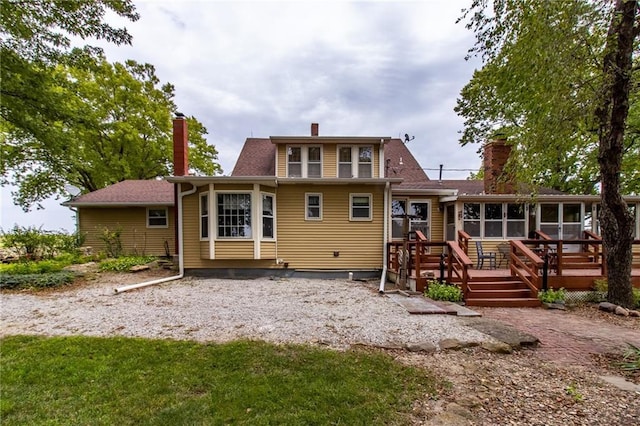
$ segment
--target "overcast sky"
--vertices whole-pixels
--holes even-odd
[[[216,146],[224,173],[230,174],[245,138],[291,135],[309,135],[311,122],[318,122],[320,136],[387,136],[404,138],[405,132],[416,138],[407,145],[430,177],[437,178],[439,165],[444,164],[444,179],[467,178],[470,169],[478,170],[480,162],[476,146],[461,147],[458,142],[462,121],[453,110],[461,89],[469,80],[480,61],[465,61],[465,55],[474,42],[473,34],[455,21],[469,1],[448,0],[351,2],[343,1],[244,2],[136,0],[141,19],[134,23],[108,18],[113,24],[126,26],[133,37],[133,46],[103,46],[110,61],[134,60],[153,64],[162,83],[169,82],[175,86],[176,102],[180,111],[196,117],[208,130],[208,142]],[[27,213],[12,205],[8,188],[2,188],[2,229],[8,229],[15,224],[73,231],[75,226],[73,214],[57,200],[46,201],[44,210]]]

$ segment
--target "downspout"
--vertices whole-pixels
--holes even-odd
[[[388,202],[389,194],[388,196],[390,185],[388,181],[385,186],[384,195],[384,205],[383,212],[384,210],[383,227],[384,228],[383,235],[383,267],[380,284],[379,291],[380,294],[384,294],[385,285],[387,276],[387,251],[388,229],[389,212],[388,209]]]
[[[162,283],[180,279],[184,277],[184,255],[183,232],[182,202],[184,196],[191,195],[195,193],[198,187],[192,184],[192,189],[184,192],[178,191],[178,207],[175,215],[180,215],[178,227],[179,269],[179,274],[174,276],[144,282],[121,287],[114,289],[114,293],[117,294],[131,290]],[[177,187],[180,184],[176,184]]]

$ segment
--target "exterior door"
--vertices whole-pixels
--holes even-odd
[[[539,216],[538,229],[550,236],[553,239],[562,239],[567,240],[580,239],[583,227],[583,207],[582,203],[541,203],[539,206]]]

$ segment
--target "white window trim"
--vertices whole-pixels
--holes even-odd
[[[205,192],[201,192],[199,195],[199,233],[200,241],[209,241],[211,233],[211,213],[209,197],[209,191]],[[207,237],[202,237],[203,233],[202,224],[203,213],[202,208],[203,198],[207,198],[206,202],[208,211],[207,216],[208,229],[207,230]]]
[[[260,228],[260,241],[274,241],[277,239],[276,220],[276,197],[274,193],[266,192],[260,192],[260,198],[261,206],[259,218]],[[273,237],[264,237],[263,220],[263,213],[262,204],[264,196],[268,196],[272,197],[272,203],[273,213],[272,217],[273,221]]]
[[[214,241],[251,241],[255,239],[255,232],[261,232],[261,220],[258,226],[260,228],[256,228],[256,223],[251,224],[251,236],[235,236],[226,237],[224,236],[219,236],[218,217],[218,201],[217,196],[220,194],[228,194],[249,195],[251,203],[251,218],[252,222],[255,221],[254,214],[255,210],[253,192],[249,190],[242,190],[238,191],[234,190],[221,190],[213,192],[214,202],[214,224],[213,228],[215,232]]]
[[[480,218],[478,219],[480,223],[480,236],[471,236],[474,238],[478,238],[482,240],[493,240],[497,241],[525,239],[527,238],[527,231],[529,224],[529,207],[526,203],[508,202],[495,202],[488,201],[484,202],[464,202],[462,205],[461,215],[462,219],[462,225],[461,229],[464,230],[465,222],[472,222],[476,219],[464,219],[464,204],[480,204]],[[485,225],[487,221],[485,217],[485,204],[498,204],[502,205],[502,218],[501,222],[502,226],[502,237],[489,237],[485,235],[486,231]],[[509,204],[524,204],[524,220],[520,219],[507,219],[507,208]],[[524,222],[524,236],[520,237],[512,237],[508,235],[508,222]],[[498,222],[498,220],[489,220],[489,222]]]
[[[305,213],[304,213],[306,222],[307,221],[322,221],[323,219],[323,194],[321,193],[305,193]],[[308,205],[309,197],[312,196],[318,196],[319,198],[319,217],[317,218],[313,217],[309,217],[308,213],[309,203]]]
[[[369,221],[369,222],[373,220],[373,197],[371,193],[350,193],[349,202],[349,215],[350,221],[359,221],[357,222]],[[369,217],[365,218],[356,217],[355,219],[353,216],[353,199],[356,197],[368,197],[369,201]]]
[[[166,207],[147,207],[146,212],[146,227],[149,228],[168,228],[169,224],[169,217],[168,208]],[[164,210],[165,214],[165,225],[151,225],[150,222],[150,218],[149,214],[151,210]]]
[[[339,157],[341,148],[351,148],[351,178],[359,178],[359,149],[367,147],[371,149],[371,162],[365,164],[370,164],[371,168],[371,178],[375,177],[375,170],[374,166],[375,162],[375,150],[373,145],[343,145],[345,144],[336,146],[336,176],[339,177],[340,173],[340,162]]]
[[[427,218],[426,222],[428,229],[428,235],[425,235],[426,238],[430,240],[431,238],[431,229],[432,207],[431,200],[427,199],[409,199],[407,202],[409,214],[411,214],[411,208],[412,204],[416,203],[427,204]],[[411,229],[411,219],[409,225]]]
[[[308,148],[320,148],[320,174],[319,178],[322,178],[324,175],[323,171],[324,167],[324,151],[322,145],[287,145],[285,148],[286,170],[286,177],[289,177],[289,166],[288,153],[290,148],[300,148],[301,152],[301,177],[308,178],[308,171],[309,161]]]

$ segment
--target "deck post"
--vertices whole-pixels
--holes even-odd
[[[549,255],[547,252],[544,256],[543,270],[542,281],[542,290],[546,291],[548,286],[548,271],[549,259]]]
[[[440,270],[440,276],[439,280],[441,284],[445,282],[444,276],[445,264],[445,254],[443,253],[441,253],[440,258],[440,264],[439,262]]]

